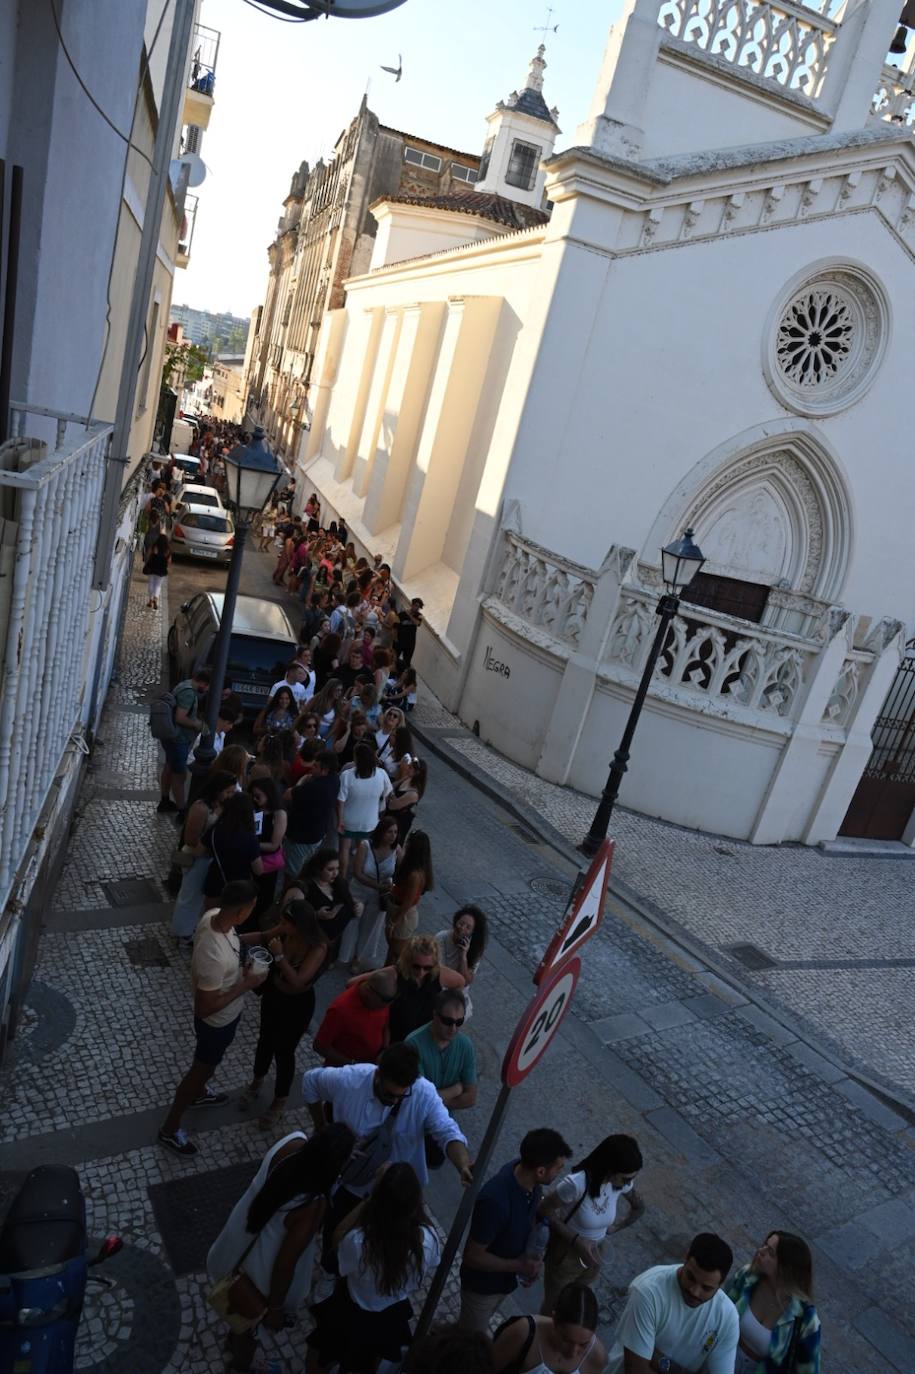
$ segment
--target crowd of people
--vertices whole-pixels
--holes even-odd
[[[601,1342],[594,1284],[613,1262],[613,1236],[644,1216],[641,1146],[629,1135],[610,1133],[580,1159],[552,1125],[530,1130],[477,1194],[460,1267],[461,1306],[457,1323],[414,1343],[411,1304],[440,1260],[439,1234],[423,1203],[430,1172],[450,1165],[463,1186],[474,1184],[472,1152],[459,1120],[477,1105],[478,1063],[470,1026],[489,934],[485,910],[463,904],[440,930],[426,915],[435,886],[432,843],[418,821],[426,810],[427,770],[409,725],[419,689],[412,663],[423,603],[402,604],[383,560],[358,557],[341,522],[323,524],[319,498],[310,496],[298,518],[279,502],[260,521],[261,549],[275,555],[274,581],[302,599],[300,645],[248,733],[231,689],[220,700],[218,755],[204,772],[191,763],[211,682],[205,670],[173,689],[180,746],[167,745],[159,808],[179,821],[172,934],[190,952],[195,1044],[192,1061],[157,1135],[162,1146],[184,1158],[199,1153],[184,1124],[187,1115],[229,1100],[210,1083],[257,994],[258,1038],[240,1105],[276,1137],[295,1082],[297,1049],[308,1033],[321,1064],[300,1079],[312,1129],[279,1134],[210,1250],[208,1300],[225,1322],[232,1369],[254,1369],[260,1329],[282,1330],[310,1315],[303,1341],[309,1374],[405,1369],[410,1374],[674,1374],[702,1370],[709,1374],[820,1374],[819,1322],[813,1300],[810,1250],[800,1237],[774,1229],[734,1274],[731,1248],[714,1232],[697,1234],[680,1263],[658,1265],[633,1278],[609,1348]],[[317,984],[335,965],[349,976],[314,1027]],[[539,1314],[518,1316],[510,1295],[543,1280]]]

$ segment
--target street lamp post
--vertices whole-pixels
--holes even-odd
[[[589,831],[579,847],[586,856],[593,856],[607,835],[610,820],[628,764],[632,742],[657,661],[664,646],[670,624],[679,609],[680,596],[704,563],[704,557],[693,539],[693,529],[687,529],[682,537],[662,549],[662,574],[667,590],[657,604],[658,626],[627,721],[620,743],[613,757],[607,781]]]
[[[263,509],[283,474],[283,470],[267,446],[263,429],[257,425],[250,443],[237,445],[225,458],[227,493],[235,506],[235,532],[232,556],[228,572],[219,629],[215,643],[211,668],[211,679],[207,699],[206,721],[208,732],[195,750],[195,762],[203,772],[211,765],[216,753],[213,744],[221,703],[246,539],[254,516]]]

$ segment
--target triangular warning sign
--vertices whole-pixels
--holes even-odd
[[[534,976],[534,982],[540,984],[547,973],[554,970],[580,948],[595,933],[601,922],[607,886],[612,865],[614,842],[604,841],[582,881]]]

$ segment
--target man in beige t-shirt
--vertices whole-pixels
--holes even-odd
[[[264,979],[265,971],[242,965],[242,946],[265,943],[275,932],[254,932],[239,937],[236,928],[248,919],[256,903],[257,889],[253,881],[241,880],[228,883],[221,894],[219,905],[202,916],[195,932],[191,968],[191,977],[194,990],[194,1020],[196,1043],[193,1065],[178,1086],[170,1111],[158,1134],[158,1142],[179,1155],[190,1156],[197,1154],[197,1146],[191,1142],[181,1124],[183,1113],[193,1107],[222,1105],[228,1100],[227,1093],[207,1093],[207,1085],[235,1036],[246,992]]]

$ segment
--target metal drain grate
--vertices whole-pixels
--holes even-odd
[[[124,942],[124,950],[130,963],[138,968],[170,967],[170,962],[157,940],[153,937],[148,936]]]
[[[149,878],[135,877],[108,883],[101,884],[111,907],[128,907],[141,905],[158,904],[162,902],[162,896],[157,886]]]
[[[560,880],[546,877],[535,877],[529,881],[529,886],[534,893],[541,896],[561,899],[567,897],[570,885]]]
[[[250,1161],[150,1186],[148,1192],[156,1222],[170,1265],[177,1276],[203,1271],[206,1266],[206,1257],[210,1247],[220,1232],[231,1210],[243,1194],[259,1168],[260,1161]]]
[[[508,822],[508,827],[526,843],[530,845],[539,845],[540,841],[539,837],[525,826],[519,822],[515,821]]]
[[[740,962],[747,968],[754,971],[763,971],[776,968],[778,964],[763,951],[753,944],[737,944],[729,946],[724,946],[724,951]]]

